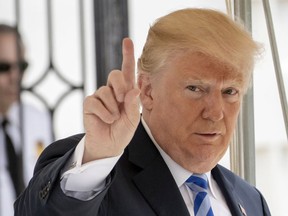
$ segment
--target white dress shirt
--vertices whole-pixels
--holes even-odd
[[[51,121],[48,113],[43,112],[27,104],[23,104],[23,140],[21,139],[20,120],[19,115],[20,111],[19,104],[15,102],[11,107],[5,117],[10,122],[7,126],[7,131],[13,143],[16,152],[22,152],[23,158],[23,173],[26,186],[33,174],[34,167],[41,150],[43,150],[46,146],[52,142]],[[13,204],[15,200],[14,188],[7,166],[7,157],[4,143],[5,137],[2,129],[0,125],[0,216],[14,216]],[[4,117],[0,113],[0,124]]]
[[[62,176],[61,187],[64,193],[69,196],[82,200],[88,200],[96,196],[105,186],[105,180],[121,156],[114,157],[90,162],[86,164],[82,165],[82,161],[84,150],[84,143],[85,137],[83,137],[63,171],[64,172]],[[186,170],[170,158],[155,141],[146,123],[142,118],[141,120],[146,131],[156,146],[171,172],[179,189],[191,216],[194,216],[193,207],[193,196],[191,191],[185,183],[185,182],[193,173]],[[230,211],[222,194],[217,184],[209,172],[206,174],[208,178],[208,194],[210,198],[214,215],[231,216]]]

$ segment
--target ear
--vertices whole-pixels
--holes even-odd
[[[153,98],[151,93],[152,93],[151,77],[147,74],[140,74],[138,77],[138,87],[140,90],[140,97],[141,103],[143,108],[147,110],[151,110],[153,106]]]

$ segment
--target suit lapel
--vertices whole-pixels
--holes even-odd
[[[176,215],[180,215],[182,216],[189,215],[187,208],[185,204],[178,188],[172,176],[167,167],[163,166],[165,165],[160,155],[154,160],[152,164],[148,166],[133,179],[137,187],[155,211],[159,216]]]
[[[145,198],[150,205],[159,216],[176,215],[189,216],[189,213],[183,199],[178,187],[166,164],[155,146],[151,140],[143,127],[141,122],[136,133],[135,138],[129,146],[129,160],[133,163],[142,168],[142,169],[133,179],[136,186],[140,192]]]
[[[146,132],[142,124],[140,123],[135,135],[128,147],[129,149],[129,160],[136,165],[143,169],[137,175],[133,177],[133,181],[140,192],[155,211],[160,216],[174,215],[189,216],[189,213],[183,199],[178,187],[175,182],[173,177],[171,174],[169,169],[155,146]],[[233,216],[241,216],[245,215],[243,211],[242,202],[234,190],[233,183],[233,178],[228,179],[223,174],[219,165],[212,170],[212,174],[226,200],[228,206]]]
[[[233,216],[241,216],[246,215],[245,211],[241,204],[242,202],[241,200],[235,191],[233,185],[233,179],[228,180],[223,174],[219,165],[217,165],[212,171],[213,178],[214,178],[218,185],[221,191],[224,196],[228,206]]]

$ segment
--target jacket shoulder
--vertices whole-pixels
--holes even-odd
[[[243,189],[247,189],[247,191],[251,192],[255,191],[254,192],[258,193],[258,192],[254,186],[236,174],[234,173],[230,170],[220,165],[217,165],[218,170],[220,171],[221,175],[224,180],[224,181],[228,182],[232,185],[234,189],[239,187]],[[213,174],[214,177],[215,173],[215,171]]]
[[[238,206],[239,204],[246,209],[247,215],[260,215],[271,216],[269,208],[265,199],[259,190],[253,185],[249,183],[231,171],[221,165],[217,165],[212,171],[212,175],[221,189],[222,192],[226,199],[227,200],[235,199],[234,201],[238,200]]]

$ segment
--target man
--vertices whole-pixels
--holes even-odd
[[[56,142],[45,150],[35,168],[35,172],[29,186],[15,204],[16,215],[87,215],[147,216],[160,215],[164,216],[207,215],[235,216],[246,215],[261,216],[270,214],[266,202],[258,190],[228,170],[217,164],[226,151],[234,130],[243,97],[249,85],[255,56],[260,48],[245,30],[222,13],[204,9],[184,9],[172,13],[159,19],[149,30],[148,37],[141,56],[138,61],[138,86],[135,85],[133,44],[130,39],[123,39],[123,61],[121,71],[113,69],[108,78],[107,85],[99,88],[93,95],[87,97],[84,102],[84,124],[86,131],[85,135],[78,135]],[[138,96],[142,105],[142,116],[139,112]]]
[[[28,183],[32,176],[34,167],[37,159],[39,155],[39,151],[52,141],[51,123],[48,113],[44,113],[28,104],[19,102],[20,86],[23,74],[29,64],[25,61],[24,46],[21,37],[16,28],[4,24],[0,24],[0,124],[0,184],[0,216],[10,216],[14,215],[13,204],[17,197]]]

